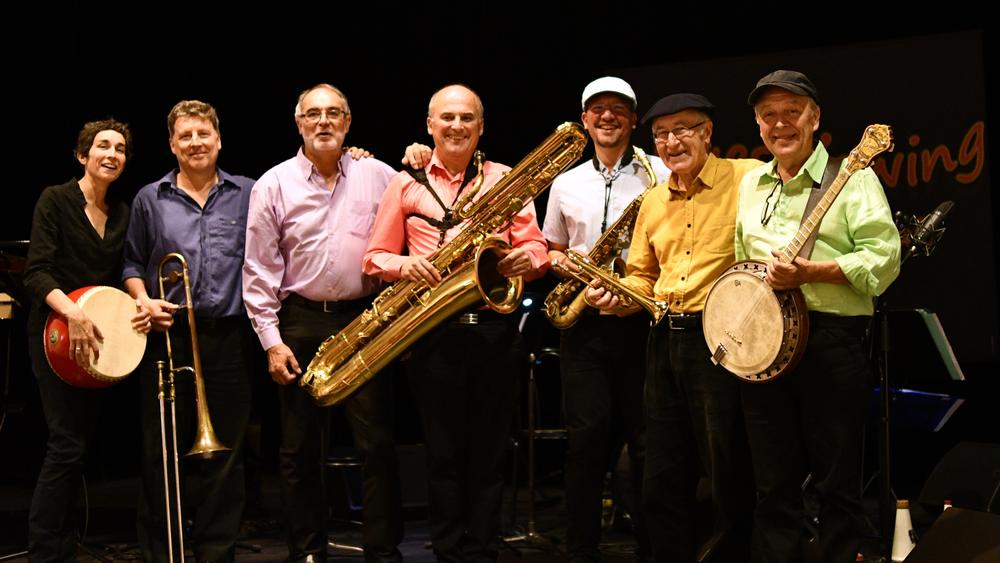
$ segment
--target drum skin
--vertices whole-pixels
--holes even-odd
[[[54,311],[50,313],[43,332],[44,346],[47,361],[54,372],[67,383],[77,387],[94,389],[107,387],[122,380],[134,371],[140,362],[145,351],[146,335],[131,329],[131,318],[136,314],[135,301],[121,290],[106,286],[86,286],[71,292],[67,296],[85,311],[87,315],[100,330],[104,338],[99,346],[100,352],[97,363],[91,356],[89,369],[84,369],[77,364],[70,349],[69,329],[67,319]]]

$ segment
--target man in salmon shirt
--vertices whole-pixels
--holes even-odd
[[[516,400],[518,348],[516,317],[501,315],[477,305],[449,319],[423,337],[412,348],[410,364],[411,384],[419,404],[428,454],[429,518],[434,551],[440,561],[496,560],[499,545],[501,496],[503,487],[502,464]],[[433,154],[422,173],[400,173],[391,180],[380,205],[363,266],[365,273],[390,281],[404,279],[437,285],[443,276],[426,257],[459,234],[465,225],[452,219],[451,208],[478,173],[472,159],[483,131],[483,106],[477,94],[463,85],[450,85],[436,92],[430,100],[426,127],[434,142]],[[514,249],[496,265],[500,274],[507,277],[541,275],[549,265],[544,238],[537,224],[533,204],[529,204],[515,216],[511,227],[497,234],[509,242]],[[487,160],[483,165],[481,195],[493,187],[510,168]]]

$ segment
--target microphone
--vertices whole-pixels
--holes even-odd
[[[923,218],[912,234],[911,239],[912,246],[909,251],[909,255],[915,253],[919,248],[923,250],[923,255],[929,255],[933,250],[934,245],[944,229],[941,225],[946,215],[950,212],[954,205],[953,201],[949,200],[941,203],[937,207],[932,213]]]

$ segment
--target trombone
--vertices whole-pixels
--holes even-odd
[[[179,465],[177,446],[175,393],[174,374],[180,372],[191,372],[194,378],[197,420],[197,430],[194,444],[185,457],[206,459],[232,449],[223,445],[216,437],[208,411],[198,342],[189,272],[186,260],[182,254],[173,252],[164,256],[159,265],[158,274],[160,296],[165,296],[164,282],[175,283],[182,279],[185,293],[185,304],[190,332],[192,366],[174,367],[169,328],[164,334],[168,361],[157,360],[159,413],[160,421],[162,461],[163,465],[168,554],[170,563],[174,561],[173,527],[176,523],[181,562],[184,558],[184,547]],[[172,519],[170,495],[170,475],[168,469],[167,440],[165,430],[165,402],[170,402],[172,456],[176,507],[176,522]],[[180,263],[180,269],[164,273],[165,266],[172,261]]]

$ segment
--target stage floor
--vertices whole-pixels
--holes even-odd
[[[81,504],[78,510],[80,522],[87,518],[86,546],[79,551],[79,562],[101,561],[92,553],[110,561],[141,561],[141,556],[135,543],[135,504],[138,482],[136,478],[90,484],[89,490],[89,511]],[[282,517],[276,475],[265,475],[262,481],[260,503],[248,508],[244,526],[245,535],[236,553],[236,560],[247,562],[281,562],[288,556],[281,530]],[[552,483],[540,489],[537,495],[536,531],[552,540],[552,550],[533,549],[520,542],[512,542],[501,550],[500,561],[541,562],[563,560],[562,543],[565,532],[565,515],[561,488]],[[0,488],[0,557],[24,550],[27,534],[27,516],[31,491],[2,484]],[[406,510],[406,526],[404,542],[400,547],[406,561],[417,563],[436,561],[429,547],[429,537],[424,508],[414,507]],[[635,560],[636,544],[621,522],[603,534],[602,561],[617,563]],[[505,492],[503,519],[508,536],[520,533],[525,526],[528,511],[526,489],[519,489],[516,525],[510,526],[512,490],[509,486]],[[356,545],[361,541],[358,529],[350,525],[339,524],[331,529],[331,539],[341,544]],[[329,561],[361,561],[359,554],[331,549]],[[27,557],[18,557],[10,561],[27,561]]]

